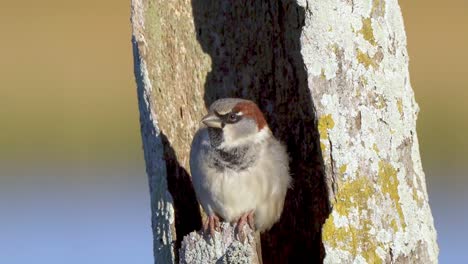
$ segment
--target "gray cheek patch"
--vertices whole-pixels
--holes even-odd
[[[240,121],[234,126],[231,126],[229,129],[231,130],[232,136],[234,140],[251,135],[252,134],[257,133],[257,127],[254,121],[249,119],[244,119]]]
[[[212,147],[217,148],[222,144],[225,143],[225,144],[234,143],[238,140],[252,135],[258,132],[256,124],[253,120],[249,119],[241,119],[238,123],[234,124],[227,124],[223,125],[223,128],[219,128],[209,127],[208,130],[210,141]]]

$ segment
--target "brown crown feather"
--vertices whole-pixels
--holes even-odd
[[[255,120],[257,124],[258,129],[260,130],[266,126],[267,126],[267,123],[265,118],[263,114],[259,108],[255,103],[248,101],[246,102],[241,102],[237,103],[233,109],[233,112],[242,112],[244,116],[249,117]]]

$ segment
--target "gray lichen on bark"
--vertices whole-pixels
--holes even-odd
[[[163,147],[160,130],[158,124],[156,115],[154,111],[154,103],[152,99],[152,84],[149,78],[147,64],[144,57],[147,48],[145,38],[141,31],[144,28],[143,9],[140,2],[133,2],[132,4],[133,46],[135,70],[135,74],[137,85],[140,116],[141,131],[146,165],[146,171],[148,175],[151,203],[153,238],[153,250],[155,259],[155,263],[170,263],[175,261],[174,246],[175,236],[173,199],[171,195],[168,191],[166,175],[167,175],[166,164],[164,160]]]
[[[416,121],[418,109],[410,83],[409,78],[405,30],[397,0],[311,1],[301,1],[307,12],[302,38],[302,52],[308,72],[308,80],[319,119],[319,129],[328,185],[333,209],[323,228],[323,239],[326,251],[325,263],[385,263],[397,261],[416,263],[437,263],[438,249],[432,215],[429,206],[424,174],[422,169],[416,132]]]
[[[220,232],[216,232],[214,240],[208,236],[204,236],[196,232],[192,232],[184,238],[180,252],[180,263],[185,264],[202,264],[206,263],[229,264],[254,264],[258,263],[258,258],[255,249],[255,240],[252,232],[247,227],[245,228],[246,236],[245,241],[241,242],[236,236],[237,236],[234,226],[228,223],[222,223],[220,227]]]

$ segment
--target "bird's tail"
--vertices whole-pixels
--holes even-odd
[[[261,264],[263,264],[262,259],[261,239],[260,233],[258,230],[254,232],[254,236],[256,247],[256,251],[258,259],[258,263]]]

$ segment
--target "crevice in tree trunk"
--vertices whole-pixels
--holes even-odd
[[[236,1],[192,0],[193,13],[198,40],[203,49],[212,58],[212,67],[206,78],[204,99],[207,108],[215,99],[226,97],[240,97],[250,99],[256,102],[264,112],[274,135],[287,145],[290,156],[290,167],[293,180],[293,187],[287,194],[284,211],[280,222],[262,236],[262,254],[264,263],[299,263],[304,261],[321,262],[325,256],[321,236],[321,228],[329,214],[328,192],[325,182],[323,161],[319,143],[319,136],[314,106],[307,82],[307,75],[301,52],[300,39],[306,11],[294,1],[289,0],[277,1]]]

